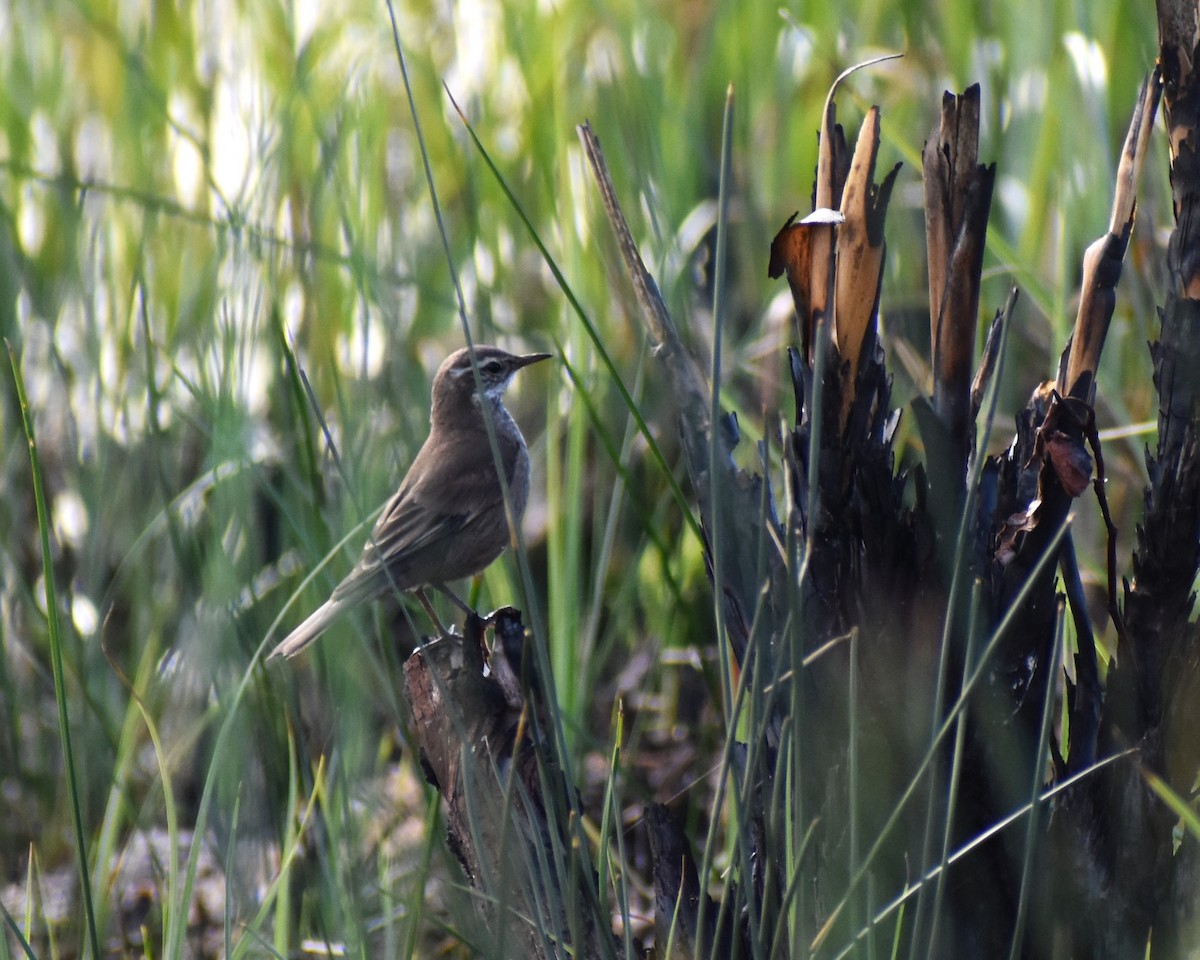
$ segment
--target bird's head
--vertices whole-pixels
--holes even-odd
[[[450,411],[471,405],[478,406],[481,398],[492,405],[500,404],[504,392],[516,372],[525,366],[549,358],[552,354],[542,353],[516,355],[494,346],[476,345],[473,350],[476,364],[472,365],[472,351],[464,347],[449,355],[442,363],[434,379],[432,403],[432,419],[436,423],[444,416],[451,415]],[[478,380],[475,371],[476,365],[478,369]]]

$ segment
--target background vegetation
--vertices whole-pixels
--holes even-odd
[[[394,10],[411,86],[406,89],[385,4],[11,0],[0,8],[0,327],[25,381],[49,510],[55,617],[49,617],[29,458],[13,375],[0,375],[0,900],[12,916],[0,957],[20,948],[13,927],[43,955],[93,949],[78,884],[76,824],[82,829],[101,951],[172,956],[295,949],[307,937],[370,955],[434,950],[463,895],[442,850],[437,805],[407,750],[398,680],[403,649],[358,643],[353,623],[334,631],[305,661],[266,669],[252,663],[280,618],[289,627],[345,572],[364,535],[350,532],[386,497],[425,434],[430,370],[462,337],[451,270],[460,278],[474,339],[554,351],[562,359],[526,374],[511,405],[534,449],[536,494],[525,523],[536,589],[526,596],[510,557],[487,573],[478,606],[511,602],[541,617],[584,789],[604,783],[617,696],[626,709],[625,799],[671,799],[709,771],[717,701],[711,605],[699,544],[640,438],[588,330],[568,307],[521,218],[522,210],[563,273],[674,464],[674,423],[584,172],[574,124],[593,121],[647,258],[698,353],[705,350],[722,107],[728,83],[736,89],[725,399],[752,438],[790,406],[782,348],[794,339],[787,288],[766,281],[767,243],[789,214],[808,205],[819,112],[831,79],[853,61],[900,50],[905,58],[854,76],[839,104],[850,129],[870,102],[883,107],[883,165],[905,161],[889,220],[882,321],[900,404],[925,382],[928,344],[918,156],[943,91],[983,83],[982,159],[999,164],[981,312],[990,317],[1014,282],[1023,289],[1002,406],[1012,412],[1053,368],[1069,328],[1082,249],[1106,227],[1116,157],[1138,86],[1157,48],[1148,4],[858,2],[842,4],[659,3],[401,4]],[[1153,416],[1147,352],[1170,212],[1164,145],[1155,140],[1100,382],[1100,424],[1127,435],[1106,447],[1111,499],[1122,530],[1132,531],[1144,471],[1137,425]],[[442,84],[457,99],[521,206],[513,207],[471,144]],[[68,710],[76,790],[68,789],[57,703]],[[1088,546],[1086,514],[1075,536],[1096,583],[1104,553]],[[442,208],[449,260],[426,178],[426,157]],[[372,613],[383,627],[404,621],[389,607]]]

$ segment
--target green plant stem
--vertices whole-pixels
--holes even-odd
[[[31,478],[34,492],[41,550],[47,621],[59,728],[70,804],[72,811],[83,903],[92,955],[97,960],[102,957],[96,922],[87,849],[69,720],[62,651],[62,635],[59,621],[50,538],[51,522],[47,507],[31,409],[28,402],[19,362],[13,345],[5,338],[29,451]]]

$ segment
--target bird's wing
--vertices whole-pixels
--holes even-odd
[[[357,563],[335,590],[334,597],[357,596],[365,599],[389,587],[412,556],[432,543],[454,535],[462,529],[469,517],[466,513],[433,512],[411,495],[411,491],[402,488],[387,504],[376,523]],[[401,589],[410,588],[413,584],[396,582]]]
[[[379,566],[381,556],[392,564],[402,563],[405,559],[434,541],[456,534],[469,524],[472,513],[471,509],[449,512],[431,507],[420,495],[419,490],[401,488],[388,503],[381,514],[363,551],[362,564],[371,567]]]
[[[496,476],[490,449],[478,444],[459,443],[436,458],[429,454],[428,443],[419,453],[401,487],[386,504],[356,566],[334,592],[335,597],[368,597],[394,585],[407,590],[418,583],[403,571],[412,557],[432,544],[475,535],[484,527],[495,524],[498,513],[503,524],[503,496]]]

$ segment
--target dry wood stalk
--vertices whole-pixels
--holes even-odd
[[[862,351],[874,345],[886,247],[883,229],[891,192],[901,165],[897,163],[881,184],[875,185],[874,175],[880,142],[879,107],[871,107],[862,124],[841,199],[841,212],[845,220],[837,229],[836,292],[835,307],[835,343],[845,370],[841,400],[840,425],[844,431],[854,401]]]
[[[996,167],[978,164],[980,107],[980,87],[974,84],[958,97],[945,93],[939,124],[926,143],[923,153],[930,306],[932,367],[934,379],[933,408],[948,434],[952,460],[945,467],[960,478],[970,449],[972,419],[970,397],[976,330],[979,320],[980,281],[986,232]]]
[[[1104,770],[1096,780],[1067,798],[1084,841],[1073,872],[1085,909],[1093,910],[1094,923],[1078,923],[1070,930],[1076,950],[1106,959],[1140,953],[1152,935],[1155,955],[1183,956],[1200,941],[1200,841],[1186,830],[1179,843],[1173,833],[1177,818],[1151,786],[1161,782],[1181,796],[1191,796],[1200,763],[1200,639],[1192,616],[1195,579],[1200,562],[1200,299],[1200,77],[1195,70],[1200,23],[1196,1],[1159,0],[1160,72],[1170,158],[1175,225],[1168,244],[1168,288],[1161,314],[1161,334],[1150,349],[1159,404],[1157,451],[1148,453],[1144,519],[1138,529],[1132,581],[1126,584],[1117,652],[1109,672],[1097,747],[1102,754],[1132,748],[1133,756]],[[1103,903],[1087,892],[1108,888]]]
[[[588,123],[576,128],[596,183],[656,354],[669,379],[676,402],[679,427],[689,476],[700,508],[703,531],[708,544],[719,543],[727,553],[720,565],[723,581],[720,590],[726,609],[726,622],[739,660],[749,641],[752,622],[757,618],[764,635],[775,636],[784,620],[784,564],[780,549],[784,533],[771,508],[773,495],[763,487],[765,480],[737,468],[732,451],[740,439],[736,418],[726,415],[718,425],[716,462],[710,463],[710,388],[699,365],[684,346],[673,321],[640,254],[619,203],[599,141]],[[764,595],[757,573],[764,564],[771,590]],[[720,500],[717,516],[721,528],[714,529],[714,493]],[[716,569],[709,552],[710,577]]]
[[[729,919],[718,931],[718,912],[710,907],[701,917],[700,902],[701,895],[697,869],[692,853],[689,839],[668,809],[661,804],[651,804],[646,808],[645,820],[651,849],[655,912],[655,925],[658,956],[664,960],[689,960],[714,956],[730,956],[732,945]],[[748,956],[749,944],[742,943],[743,955]]]
[[[896,164],[880,184],[873,181],[880,142],[878,107],[872,107],[865,117],[851,158],[842,128],[833,122],[836,110],[830,102],[821,136],[813,213],[798,221],[794,213],[772,242],[768,272],[771,279],[787,274],[801,335],[801,356],[808,367],[813,367],[813,344],[825,338],[827,350],[832,345],[837,383],[839,436],[845,430],[856,395],[862,354],[873,349],[886,247],[883,232],[887,208],[900,164]]]
[[[1071,339],[1064,355],[1065,369],[1058,377],[1058,388],[1061,393],[1093,404],[1095,399],[1095,378],[1104,342],[1116,303],[1115,291],[1135,219],[1137,187],[1160,96],[1161,84],[1157,69],[1142,85],[1133,119],[1128,130],[1120,161],[1113,206],[1108,232],[1093,243],[1084,254],[1080,303]]]
[[[506,607],[489,617],[499,639],[485,673],[484,620],[469,616],[465,637],[445,636],[416,650],[404,664],[406,690],[425,774],[444,799],[449,844],[478,896],[475,903],[499,955],[561,960],[567,957],[598,958],[612,952],[600,949],[600,922],[590,911],[595,876],[586,864],[562,865],[552,850],[581,852],[566,829],[567,790],[545,741],[537,736],[537,682],[530,679],[533,663],[521,662],[520,651],[525,631],[518,612]],[[571,900],[582,907],[568,910]]]
[[[1021,909],[1026,852],[1020,830],[994,833],[923,888],[902,939],[906,956],[1043,956],[1055,942],[1082,956],[1140,956],[1151,931],[1171,956],[1197,926],[1200,848],[1191,836],[1172,854],[1173,817],[1142,776],[1146,770],[1185,794],[1200,766],[1200,655],[1190,593],[1200,560],[1200,83],[1192,72],[1200,31],[1192,11],[1162,21],[1192,31],[1170,46],[1164,25],[1162,72],[1171,142],[1177,226],[1169,254],[1173,280],[1153,361],[1161,397],[1158,457],[1151,460],[1147,510],[1123,613],[1109,590],[1120,646],[1104,690],[1066,519],[1078,498],[1093,486],[1110,530],[1092,401],[1159,89],[1156,76],[1144,83],[1125,140],[1109,232],[1087,251],[1079,314],[1057,378],[1034,389],[1008,451],[981,464],[978,489],[966,490],[975,425],[1013,307],[997,314],[973,379],[983,250],[996,167],[979,163],[979,87],[943,98],[941,120],[924,151],[934,389],[931,401],[915,403],[933,476],[906,496],[906,475],[894,475],[889,382],[876,329],[884,251],[883,220],[896,170],[875,186],[879,112],[867,112],[852,159],[830,101],[824,110],[812,215],[789,219],[771,244],[769,274],[787,277],[796,308],[800,346],[790,354],[797,413],[783,456],[791,511],[779,525],[769,511],[770,489],[727,460],[737,437],[731,420],[709,424],[710,387],[685,353],[629,234],[591,130],[580,131],[650,329],[677,387],[688,469],[704,514],[714,489],[725,491],[718,537],[705,516],[710,577],[723,567],[724,614],[737,658],[773,690],[769,741],[733,751],[749,828],[749,876],[738,877],[760,922],[769,926],[791,909],[820,936],[790,949],[833,950],[862,933],[861,874],[848,869],[853,831],[876,840],[869,871],[876,891],[897,889],[933,867],[929,837],[944,838],[949,850],[974,842],[1023,805],[1045,777],[1043,711],[1060,678],[1054,635],[1063,612],[1059,567],[1078,630],[1077,684],[1068,684],[1071,749],[1054,733],[1049,746],[1056,780],[1087,773],[1059,795],[1052,816],[1032,834],[1033,891]],[[738,943],[748,928],[714,933],[683,838],[657,820],[656,889],[661,939],[666,909],[684,921],[685,955],[714,942]],[[934,777],[928,813],[899,806],[930,737],[929,708],[935,730],[971,679],[952,780]],[[806,735],[792,831],[811,830],[802,864],[781,862],[780,811],[770,810],[781,730],[788,724]],[[965,554],[955,569],[953,534],[969,491],[972,497]],[[878,772],[869,799],[855,793],[846,770],[853,763]],[[957,577],[977,581],[974,603],[948,589]],[[719,463],[708,463],[708,430],[723,428]],[[795,881],[795,902],[785,907],[777,892]],[[802,544],[802,562],[781,547]],[[766,569],[765,585],[748,572]]]

